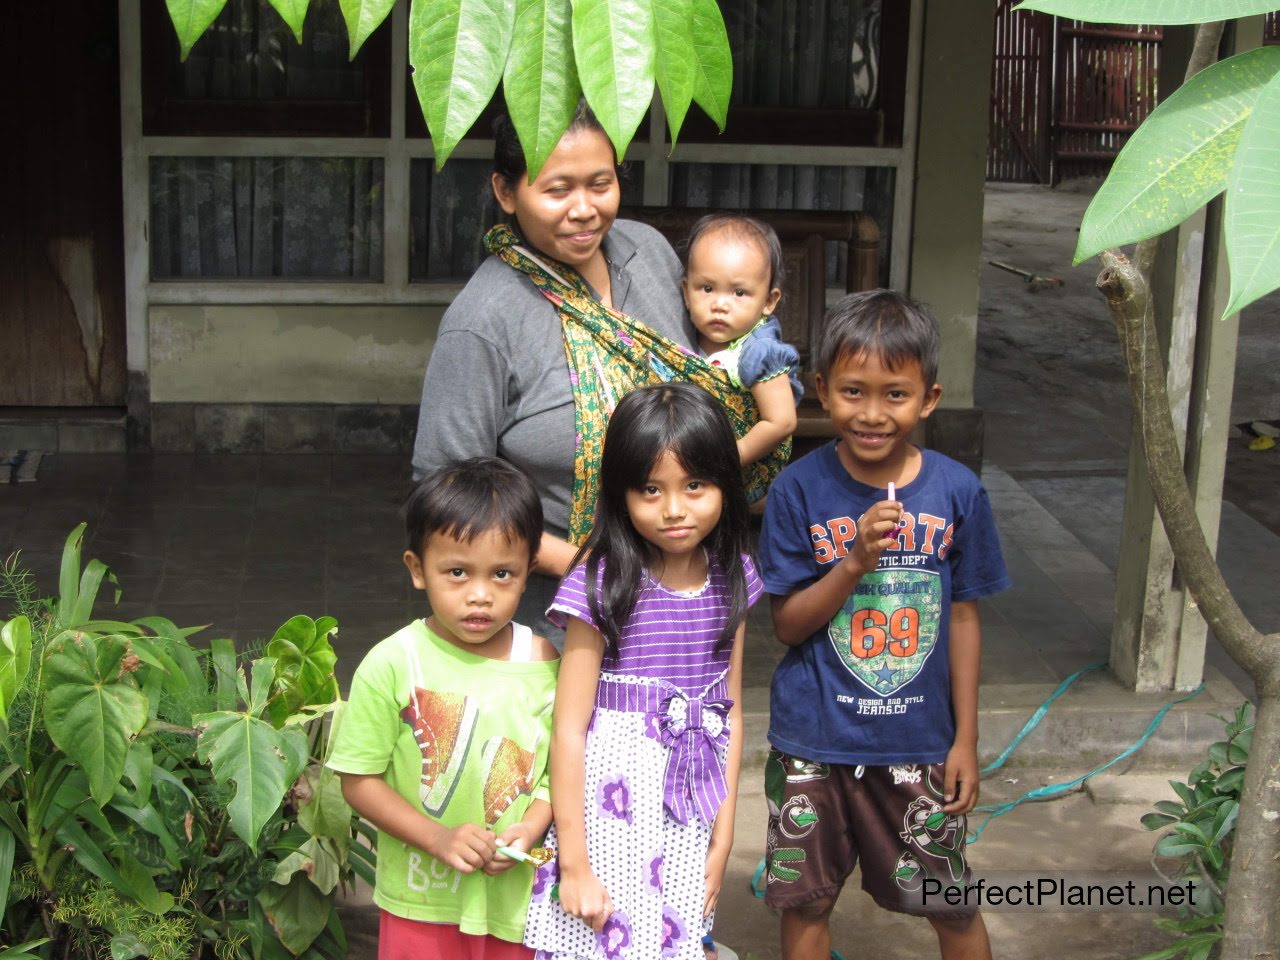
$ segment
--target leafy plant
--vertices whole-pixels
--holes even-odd
[[[437,166],[443,165],[493,97],[501,81],[504,98],[525,153],[531,179],[536,176],[567,127],[580,96],[584,94],[621,158],[650,105],[657,82],[674,145],[691,103],[696,103],[724,130],[732,81],[732,60],[725,26],[716,0],[404,0],[409,3],[409,56],[414,87],[434,145]],[[183,60],[225,6],[227,0],[165,0],[180,43]],[[396,0],[340,0],[352,57],[390,13]],[[268,0],[301,41],[308,0]]]
[[[190,638],[204,628],[182,628],[158,615],[127,622],[92,619],[99,588],[115,579],[99,560],[80,565],[84,524],[66,539],[57,600],[40,600],[16,559],[0,569],[0,593],[17,613],[0,628],[0,853],[0,938],[22,944],[0,952],[0,959],[20,956],[179,960],[210,950],[219,960],[341,957],[346,942],[332,903],[338,888],[358,875],[372,883],[373,855],[356,837],[367,833],[344,802],[335,778],[322,768],[325,720],[339,705],[330,637],[338,624],[331,618],[292,617],[265,645],[265,655],[246,664],[227,638],[196,648]]]
[[[1226,739],[1210,745],[1207,759],[1192,770],[1187,782],[1169,781],[1178,799],[1156,802],[1154,811],[1140,820],[1144,829],[1165,831],[1154,846],[1156,856],[1179,859],[1179,869],[1173,879],[1195,879],[1197,896],[1190,916],[1178,919],[1156,919],[1156,925],[1170,932],[1185,935],[1175,942],[1138,960],[1171,960],[1180,956],[1190,960],[1204,960],[1223,934],[1225,902],[1224,895],[1230,872],[1230,861],[1242,787],[1254,729],[1249,704],[1240,705],[1231,721],[1220,717],[1226,726]]]

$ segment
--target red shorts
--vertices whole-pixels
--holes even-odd
[[[521,944],[502,940],[490,935],[481,936],[462,933],[456,925],[451,924],[416,921],[392,915],[384,910],[381,914],[379,938],[378,960],[532,960],[535,951]]]
[[[789,909],[820,898],[836,896],[856,865],[861,865],[862,887],[882,906],[892,911],[944,918],[963,918],[976,912],[974,904],[948,905],[942,896],[924,896],[926,879],[945,886],[968,884],[973,878],[966,859],[966,819],[942,812],[943,763],[856,767],[807,761],[771,750],[766,763],[766,795],[770,814],[767,839],[766,904],[777,909]]]

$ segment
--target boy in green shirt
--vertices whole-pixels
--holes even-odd
[[[542,529],[542,511],[535,487],[525,474],[499,458],[476,458],[435,472],[418,483],[405,506],[409,548],[403,556],[416,588],[426,592],[433,616],[413,622],[372,649],[357,670],[328,765],[341,775],[344,795],[355,810],[378,828],[378,862],[374,900],[383,909],[378,960],[484,957],[488,960],[527,960],[533,953],[521,945],[534,871],[500,852],[501,847],[526,852],[540,841],[551,821],[547,758],[558,661],[553,645],[511,621],[534,561]]]

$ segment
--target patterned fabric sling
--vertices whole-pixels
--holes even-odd
[[[724,407],[738,439],[760,420],[756,404],[748,391],[734,387],[726,374],[692,352],[594,299],[585,281],[569,266],[536,258],[510,226],[501,223],[485,234],[485,249],[525,275],[556,308],[560,318],[575,405],[576,441],[573,494],[567,539],[579,546],[591,530],[598,489],[598,473],[607,421],[620,398],[638,387],[677,380],[693,383],[711,393]],[[769,455],[743,469],[750,502],[761,499],[790,456],[790,438]]]

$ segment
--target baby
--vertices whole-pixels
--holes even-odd
[[[759,411],[759,422],[736,443],[744,466],[765,457],[796,431],[796,407],[804,391],[798,377],[799,354],[794,347],[782,341],[780,323],[771,316],[781,297],[782,265],[781,244],[772,228],[753,218],[728,214],[714,214],[701,218],[693,227],[686,245],[686,268],[682,283],[684,298],[697,334],[698,347],[712,364],[725,370],[735,385],[750,391]]]

